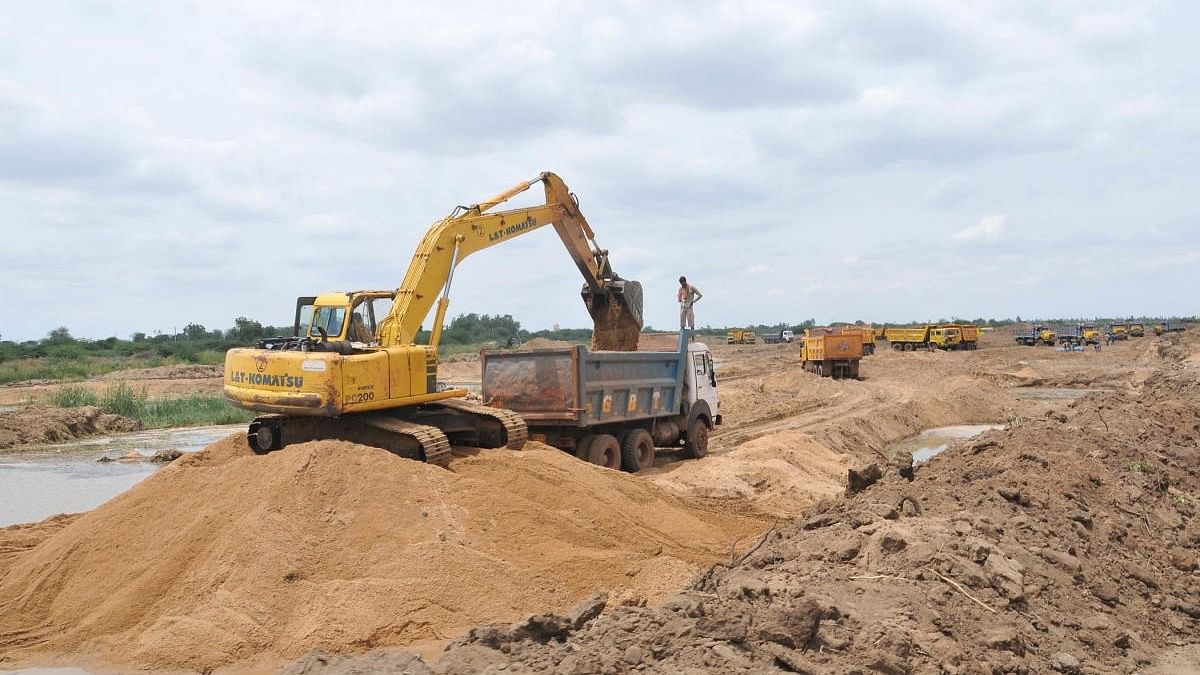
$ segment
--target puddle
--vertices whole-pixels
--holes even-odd
[[[96,507],[128,489],[156,471],[161,465],[148,463],[98,462],[99,457],[118,457],[132,451],[148,457],[160,450],[175,449],[185,452],[195,452],[243,428],[244,424],[233,425],[157,430],[91,438],[59,444],[32,447],[0,455],[0,526],[39,521],[54,514],[83,512]]]
[[[1014,396],[1018,398],[1037,400],[1074,400],[1091,393],[1116,391],[1109,388],[1064,388],[1042,387],[1021,387],[1011,390]]]
[[[913,455],[914,464],[919,464],[927,461],[944,451],[955,442],[971,438],[990,430],[1002,429],[1005,425],[991,424],[977,424],[940,427],[928,429],[915,436],[891,444],[885,453],[890,454],[897,451],[908,452]]]

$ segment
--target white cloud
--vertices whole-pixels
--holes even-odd
[[[1005,215],[990,215],[983,218],[975,225],[964,229],[954,234],[952,238],[957,241],[964,241],[968,242],[977,241],[992,242],[1001,240],[1005,236],[1006,220]]]
[[[1056,313],[1093,305],[1096,312],[1145,313],[1155,303],[1175,312],[1198,314],[1197,297],[1156,291],[1200,286],[1198,267],[1186,252],[1200,250],[1200,221],[1193,194],[1200,172],[1191,160],[1200,152],[1200,87],[1192,68],[1200,53],[1190,30],[1200,19],[1195,3],[1116,2],[1098,11],[1085,3],[981,2],[837,3],[819,8],[782,1],[527,5],[515,13],[486,2],[373,4],[369,11],[324,3],[134,2],[103,5],[15,3],[0,23],[0,238],[0,267],[12,271],[0,314],[21,319],[0,329],[5,337],[32,338],[65,323],[77,334],[98,337],[196,321],[216,328],[243,314],[274,324],[287,320],[295,296],[323,290],[395,286],[427,226],[448,212],[550,169],[564,176],[620,274],[645,281],[650,324],[673,323],[675,277],[684,273],[706,291],[701,321],[730,325],[849,314],[879,321],[953,315]],[[452,312],[511,313],[531,328],[587,323],[578,295],[579,275],[548,228],[472,257],[456,274]],[[1115,258],[1161,263],[1161,269],[1068,289],[1051,284],[1015,288],[994,282],[1084,260]],[[953,286],[900,283],[902,292],[877,292],[915,266],[944,265],[948,256],[962,267]],[[131,325],[124,307],[157,303],[166,292],[177,301],[155,308],[154,325]],[[792,280],[787,294],[766,299],[774,278]]]

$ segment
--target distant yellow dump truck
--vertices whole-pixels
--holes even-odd
[[[1128,330],[1130,337],[1145,337],[1145,328],[1143,323],[1137,322],[1131,322],[1128,326]]]
[[[938,327],[944,329],[951,328],[958,329],[960,336],[960,341],[956,349],[973,350],[978,349],[978,344],[981,334],[979,326],[972,324],[943,324]]]
[[[861,337],[863,356],[872,355],[875,351],[875,340],[876,330],[869,324],[864,325],[848,325],[833,327],[847,334],[852,333],[858,333]]]
[[[850,330],[837,328],[806,329],[802,349],[802,363],[805,370],[822,376],[837,379],[847,378],[858,379],[860,362],[863,355],[863,331],[856,329]]]
[[[1128,329],[1128,325],[1124,322],[1111,322],[1108,327],[1108,334],[1112,340],[1127,340],[1129,336]]]
[[[906,328],[887,328],[884,336],[894,350],[912,351],[918,349],[927,349],[931,350],[942,349],[950,350],[958,348],[962,340],[962,336],[959,328],[943,328],[932,324],[918,327]]]
[[[753,331],[742,329],[730,329],[727,333],[727,344],[756,344],[758,338]]]

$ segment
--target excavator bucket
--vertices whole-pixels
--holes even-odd
[[[593,334],[591,347],[592,351],[636,351],[643,322],[643,296],[641,283],[630,280],[615,280],[607,282],[603,292],[594,292],[585,285],[582,294],[584,301],[593,320]]]

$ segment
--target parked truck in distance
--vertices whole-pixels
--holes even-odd
[[[482,356],[482,398],[486,405],[516,411],[525,421],[531,438],[572,453],[579,458],[606,467],[634,472],[653,465],[657,448],[682,449],[686,458],[701,458],[707,454],[709,433],[721,422],[716,376],[710,350],[702,343],[688,340],[684,333],[677,352],[592,352],[583,346],[511,351],[483,351]]]
[[[1124,322],[1111,322],[1108,327],[1108,334],[1112,340],[1127,340],[1129,336],[1128,325]]]
[[[862,343],[863,356],[867,356],[872,355],[875,351],[875,340],[876,330],[869,324],[865,325],[848,325],[837,327],[845,333],[859,333]]]
[[[1185,330],[1185,326],[1178,323],[1172,323],[1168,321],[1157,323],[1154,327],[1154,332],[1156,336],[1169,332],[1181,332]]]
[[[804,370],[826,377],[837,379],[846,378],[858,379],[860,363],[863,355],[863,331],[856,327],[851,329],[841,328],[821,328],[807,329],[803,338],[802,355],[802,363]]]
[[[1137,322],[1132,322],[1128,324],[1129,336],[1132,337],[1145,337],[1145,328],[1143,323]]]
[[[765,333],[761,336],[764,343],[769,344],[792,343],[794,340],[794,332],[791,330],[782,330],[778,331],[773,331]]]
[[[756,344],[757,340],[756,334],[752,331],[745,329],[730,329],[727,333],[727,344]]]
[[[1029,346],[1033,346],[1041,344],[1052,346],[1056,344],[1058,337],[1055,332],[1046,326],[1036,325],[1031,330],[1023,331],[1016,331],[1014,334],[1015,341],[1019,344]]]
[[[938,327],[943,329],[952,328],[959,330],[960,340],[957,348],[967,350],[976,350],[981,335],[981,331],[979,326],[972,324],[942,324]]]
[[[894,350],[912,351],[916,349],[927,349],[931,350],[942,349],[950,350],[956,349],[961,342],[961,333],[958,328],[942,328],[935,325],[926,325],[921,327],[907,328],[888,328],[885,332],[885,338]]]

